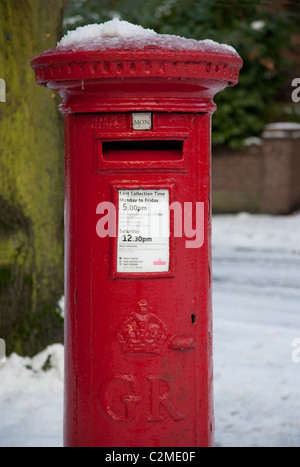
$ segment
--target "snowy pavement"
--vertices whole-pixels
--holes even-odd
[[[213,302],[214,324],[214,393],[215,415],[215,445],[225,447],[252,446],[285,447],[300,447],[300,353],[299,349],[300,323],[300,214],[288,216],[262,216],[242,214],[213,217]],[[0,447],[10,446],[57,447],[62,446],[63,392],[63,347],[55,343],[32,359],[11,355],[5,363],[0,365]],[[50,354],[52,368],[44,371],[45,364]]]
[[[221,446],[300,446],[300,363],[293,361],[299,354],[292,353],[297,350],[292,344],[300,335],[300,214],[286,217],[254,216],[240,214],[236,216],[226,216],[214,217],[213,228],[213,271],[214,289],[213,298],[214,320],[214,356],[215,444]]]

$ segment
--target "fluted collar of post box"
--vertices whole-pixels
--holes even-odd
[[[242,60],[236,51],[231,46],[224,44],[219,44],[211,40],[198,41],[170,35],[160,34],[148,29],[115,19],[109,22],[98,25],[89,25],[70,32],[58,43],[56,49],[47,51],[32,60],[31,65],[34,70],[37,83],[50,87],[56,87],[59,82],[69,82],[120,78],[127,79],[157,78],[168,79],[203,80],[214,80],[226,82],[226,86],[232,86],[237,84],[240,70],[242,66]]]

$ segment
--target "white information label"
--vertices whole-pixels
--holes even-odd
[[[165,272],[169,271],[169,248],[170,226],[169,201],[169,190],[165,189],[151,189],[147,190],[141,189],[135,190],[129,189],[119,190],[119,207],[117,267],[117,272],[126,272],[130,273],[145,272]]]

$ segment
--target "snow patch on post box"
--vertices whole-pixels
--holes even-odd
[[[165,35],[159,34],[151,29],[145,29],[141,26],[132,24],[126,21],[122,21],[115,17],[114,19],[102,24],[92,24],[77,28],[76,30],[70,31],[65,35],[57,45],[57,50],[63,50],[68,49],[73,51],[86,50],[102,50],[120,48],[131,48],[142,49],[152,47],[156,47],[174,50],[184,50],[208,52],[222,52],[230,53],[236,56],[237,52],[234,48],[226,44],[220,44],[212,40],[207,39],[200,41],[186,38],[174,35]]]

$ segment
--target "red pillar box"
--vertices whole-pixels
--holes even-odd
[[[65,36],[55,50],[46,52],[32,60],[37,82],[59,92],[62,98],[60,109],[64,116],[65,130],[65,272],[65,446],[174,447],[212,446],[213,440],[211,276],[211,205],[210,200],[211,116],[215,108],[213,96],[226,87],[237,83],[242,61],[232,48],[209,41],[197,41],[157,34],[125,22],[115,20],[101,25],[87,26]]]

